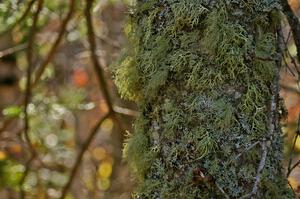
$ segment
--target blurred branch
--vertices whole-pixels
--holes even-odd
[[[285,85],[283,84],[279,84],[281,85],[281,89],[285,89],[284,90],[289,92],[293,92],[297,94],[300,94],[300,92],[299,88],[294,87]]]
[[[99,61],[96,53],[97,49],[96,45],[95,34],[93,26],[92,18],[91,13],[92,5],[94,1],[92,0],[86,0],[85,16],[86,20],[86,24],[88,32],[88,39],[90,47],[91,58],[93,63],[94,69],[97,75],[97,77],[101,91],[102,92],[107,104],[110,111],[114,110],[113,109],[113,107],[111,99],[107,88],[107,84],[105,80],[104,73],[102,69],[102,67]]]
[[[282,40],[283,44],[281,44],[285,47],[282,47],[282,52],[286,52],[288,56],[291,60],[291,62],[293,65],[297,73],[298,77],[299,80],[300,76],[300,72],[298,68],[298,66],[295,59],[294,58],[291,54],[288,47],[288,38],[286,41],[283,35],[281,34],[280,36]],[[283,59],[287,67],[290,71],[292,74],[292,75],[296,76],[295,75],[291,69],[288,65],[288,64],[285,57],[283,58],[285,59]],[[288,36],[289,38],[290,36],[290,32]]]
[[[256,142],[252,144],[248,147],[245,149],[240,153],[236,156],[234,160],[236,160],[240,158],[245,152],[249,151],[261,142],[257,141]]]
[[[290,68],[288,63],[287,62],[286,58],[284,56],[283,61],[284,59],[284,63],[289,72],[293,75],[292,76],[296,77],[296,75],[291,68]]]
[[[297,17],[293,12],[288,2],[288,0],[281,0],[282,5],[283,7],[283,11],[286,16],[292,31],[293,35],[293,36],[297,50],[297,56],[299,62],[300,60],[300,25],[299,21]]]
[[[137,117],[139,114],[139,112],[134,110],[118,106],[113,106],[114,113],[115,112],[121,114],[130,116],[135,117]]]
[[[82,161],[83,156],[86,151],[89,147],[91,143],[96,135],[103,121],[111,116],[111,112],[110,112],[100,119],[92,130],[87,139],[82,146],[77,157],[74,165],[71,171],[71,173],[68,181],[64,187],[62,191],[62,193],[60,199],[64,199],[70,187],[71,186],[77,172]]]
[[[111,117],[116,124],[119,128],[121,132],[124,132],[124,128],[123,125],[118,118],[115,113],[112,100],[109,93],[108,88],[103,69],[98,59],[97,52],[97,45],[95,32],[93,27],[92,14],[91,16],[94,0],[86,0],[86,5],[84,13],[84,15],[86,19],[87,33],[90,50],[92,62],[93,62],[93,66],[97,76],[98,81],[100,88],[101,91],[107,104],[109,112],[111,113]]]
[[[24,20],[25,20],[27,16],[30,12],[31,9],[33,5],[36,0],[31,0],[28,4],[24,12],[16,22],[11,26],[3,32],[0,33],[0,37],[6,34],[11,31],[11,30],[15,28],[15,26],[19,24]]]
[[[295,150],[296,143],[299,137],[300,133],[300,115],[299,113],[298,120],[298,127],[296,131],[296,135],[293,142],[291,153],[291,157],[290,157],[288,166],[287,171],[287,176],[286,174],[287,178],[288,178],[294,169],[300,164],[300,160],[292,166],[293,155]]]
[[[90,50],[91,57],[93,64],[97,77],[101,92],[107,104],[108,108],[108,112],[97,124],[93,129],[85,143],[83,145],[77,157],[74,167],[73,167],[68,181],[62,191],[61,199],[65,198],[65,197],[73,182],[76,174],[78,170],[84,154],[89,147],[93,139],[96,135],[100,127],[104,120],[110,117],[116,122],[120,129],[122,129],[122,125],[115,115],[113,104],[110,96],[105,78],[104,72],[100,63],[97,56],[97,49],[96,42],[91,13],[92,8],[94,0],[86,0],[86,5],[84,13],[86,20],[86,22],[88,33],[87,33]]]
[[[25,50],[28,46],[28,43],[24,43],[24,44],[17,45],[4,50],[0,52],[0,58],[1,58],[8,55],[15,53],[19,51]]]
[[[102,35],[97,35],[97,39],[98,38],[103,42],[104,42],[113,47],[117,49],[121,49],[121,48],[120,44],[116,41],[106,36]]]
[[[27,59],[28,67],[26,73],[26,86],[24,102],[24,136],[30,150],[31,156],[29,160],[27,161],[24,174],[21,181],[20,182],[20,197],[21,199],[25,198],[25,193],[22,187],[30,169],[31,162],[33,161],[36,155],[36,152],[33,145],[32,145],[29,134],[30,125],[29,123],[28,106],[30,102],[31,94],[32,90],[31,83],[32,68],[33,62],[33,48],[35,37],[37,30],[37,25],[39,17],[39,15],[43,7],[44,0],[38,0],[38,5],[33,17],[33,24],[29,33],[28,45],[26,57]]]
[[[71,20],[75,7],[76,0],[70,0],[70,4],[69,6],[70,8],[68,13],[64,20],[62,22],[60,30],[58,36],[49,52],[44,60],[38,68],[35,74],[35,78],[32,84],[33,88],[35,86],[40,79],[50,61],[51,61],[56,52],[59,45],[66,31],[68,23]]]
[[[57,49],[58,45],[59,45],[66,30],[68,23],[70,20],[74,11],[75,5],[76,0],[70,0],[70,9],[65,19],[63,20],[59,34],[57,38],[49,52],[45,59],[42,63],[38,69],[38,70],[35,75],[35,78],[31,86],[31,88],[34,88],[38,82],[47,66],[53,57]],[[5,131],[5,129],[14,121],[13,117],[12,119],[7,119],[5,120],[0,128],[0,134]],[[21,98],[17,99],[19,100],[15,103],[18,105],[24,100],[22,96]],[[34,2],[35,0],[31,1]],[[30,10],[29,8],[28,13]]]

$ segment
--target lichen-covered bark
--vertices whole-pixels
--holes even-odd
[[[277,79],[279,58],[278,53],[278,36],[276,32],[280,7],[279,0],[217,0],[140,0],[132,10],[130,23],[126,29],[130,40],[130,45],[120,63],[115,68],[115,80],[122,96],[138,102],[141,114],[134,124],[135,130],[128,138],[124,153],[138,180],[138,186],[133,198],[183,199],[198,198],[268,198],[272,199],[293,198],[282,171],[282,141],[279,129],[277,114],[271,113],[276,104],[277,95],[274,83]]]

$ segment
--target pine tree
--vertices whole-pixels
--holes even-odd
[[[154,198],[160,199],[225,198],[255,198],[286,199],[294,197],[287,183],[282,166],[282,141],[279,123],[279,88],[278,84],[281,61],[280,39],[280,14],[281,6],[279,0],[139,0],[131,10],[130,22],[126,28],[130,44],[119,65],[115,67],[115,81],[123,97],[134,101],[139,105],[140,115],[134,125],[134,132],[130,134],[124,149],[124,154],[138,181],[134,197],[143,199]]]

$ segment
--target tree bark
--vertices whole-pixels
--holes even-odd
[[[278,199],[294,197],[282,170],[282,141],[279,124],[278,81],[281,62],[280,36],[279,25],[280,0],[248,1],[222,0],[224,1],[206,0],[140,0],[132,9],[130,23],[126,29],[130,41],[130,45],[120,63],[115,69],[115,81],[122,96],[137,102],[141,113],[134,125],[135,131],[129,135],[124,151],[126,157],[138,181],[138,186],[133,198],[159,198],[163,199],[180,198],[267,198]]]

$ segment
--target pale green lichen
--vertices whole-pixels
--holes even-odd
[[[141,114],[135,123],[134,130],[125,143],[124,154],[138,181],[137,189],[133,194],[134,198],[150,199],[154,198],[165,199],[180,198],[184,199],[197,198],[224,198],[224,192],[231,198],[238,198],[251,192],[257,173],[258,164],[261,158],[261,149],[258,145],[239,155],[243,151],[256,142],[270,137],[268,129],[268,112],[271,96],[270,87],[274,78],[276,60],[269,59],[276,56],[276,36],[274,29],[278,19],[272,19],[278,8],[278,0],[269,0],[257,1],[253,0],[241,1],[232,0],[216,1],[209,6],[208,0],[144,0],[137,3],[131,18],[131,25],[127,27],[129,39],[131,45],[114,69],[115,80],[122,96],[135,101],[139,106]],[[256,198],[293,198],[286,181],[282,174],[281,162],[282,158],[282,142],[279,130],[273,136]]]

